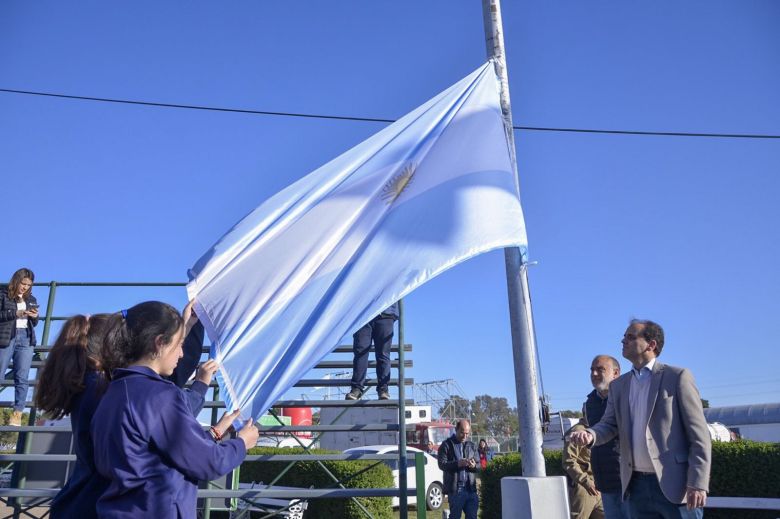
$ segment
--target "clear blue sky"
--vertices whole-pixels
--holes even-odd
[[[590,386],[587,367],[595,353],[620,354],[620,340],[629,317],[657,319],[668,331],[663,361],[692,368],[704,396],[715,406],[780,401],[775,336],[779,313],[780,140],[642,136],[516,131],[518,160],[531,259],[539,262],[530,275],[544,387],[556,409],[578,409]],[[486,59],[480,1],[476,0],[365,2],[71,2],[6,0],[0,4],[0,88],[168,103],[396,119],[471,72]],[[266,198],[385,126],[381,123],[333,121],[110,104],[0,93],[0,169],[5,203],[0,277],[6,278],[21,265],[32,267],[41,281],[186,281],[186,269],[227,229]],[[775,0],[629,3],[533,2],[505,1],[504,19],[514,123],[523,126],[655,131],[780,134],[780,4]],[[414,380],[456,379],[470,397],[484,393],[516,401],[502,253],[496,251],[454,268],[407,298],[407,334],[414,347]],[[182,305],[185,290],[102,292],[63,288],[56,312],[114,310],[154,296]]]

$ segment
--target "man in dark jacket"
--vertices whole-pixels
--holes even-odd
[[[591,464],[596,488],[600,493],[606,519],[625,519],[629,518],[626,504],[622,501],[620,476],[619,451],[618,437],[602,445],[591,447]],[[614,357],[606,355],[598,355],[593,359],[590,371],[591,382],[594,389],[588,396],[583,408],[583,412],[586,423],[591,426],[600,421],[606,409],[608,397],[609,385],[612,381],[620,376],[621,369],[618,361]]]
[[[468,439],[470,435],[470,422],[464,419],[457,422],[456,433],[442,443],[438,451],[438,466],[443,471],[444,479],[444,493],[448,496],[450,512],[450,519],[461,519],[461,512],[465,512],[466,519],[477,519],[477,514],[479,502],[476,485],[476,475],[479,465],[478,461],[479,457],[475,445]]]

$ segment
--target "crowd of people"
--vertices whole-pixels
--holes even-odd
[[[189,302],[182,313],[164,302],[147,301],[116,313],[73,316],[64,323],[43,367],[35,394],[35,406],[54,419],[70,416],[76,456],[75,469],[51,505],[51,517],[109,518],[162,517],[195,517],[197,482],[216,479],[240,465],[260,434],[250,418],[235,432],[233,428],[241,411],[227,412],[217,424],[205,431],[196,419],[218,364],[212,359],[199,366],[204,331]],[[622,339],[622,353],[633,368],[622,376],[618,360],[608,355],[597,355],[590,366],[592,389],[583,406],[583,420],[567,432],[562,462],[569,482],[571,518],[701,518],[709,483],[711,444],[699,394],[689,370],[663,364],[657,360],[664,346],[664,330],[654,321],[632,320]],[[34,274],[29,268],[18,269],[0,296],[0,373],[5,373],[12,359],[15,397],[9,424],[19,426],[26,403],[29,372],[35,347],[39,305],[32,293]],[[477,448],[469,439],[472,427],[467,419],[458,421],[455,434],[443,442],[436,453],[449,502],[451,519],[476,519],[479,503],[476,474],[485,469],[493,454],[483,438]],[[378,398],[388,399],[389,355],[398,308],[395,304],[374,318],[355,334],[352,388],[346,399],[359,399],[364,392],[368,353],[372,342],[376,346]],[[195,381],[185,390],[184,386],[195,371]]]

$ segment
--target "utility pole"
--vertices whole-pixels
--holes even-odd
[[[528,477],[542,477],[546,475],[543,455],[539,397],[538,393],[536,348],[533,330],[533,319],[527,273],[528,261],[518,247],[505,248],[505,266],[506,270],[517,400],[517,405],[520,429],[520,448],[522,456],[522,475]],[[482,0],[487,54],[488,59],[492,59],[500,84],[500,101],[505,125],[505,129],[515,181],[518,185],[517,166],[504,44],[500,0]]]

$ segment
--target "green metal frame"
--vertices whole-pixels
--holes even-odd
[[[404,519],[408,517],[408,496],[405,403],[404,315],[403,302],[399,300],[398,345],[399,429],[399,485],[400,517]],[[46,283],[35,283],[34,286],[46,286],[49,290],[44,326],[41,341],[41,346],[48,346],[53,321],[62,321],[68,318],[54,316],[54,308],[58,287],[185,287],[187,283],[177,282],[66,282],[50,281]],[[417,495],[417,518],[425,519],[427,510],[424,462],[424,453],[415,453],[415,472]],[[304,450],[303,455],[318,463],[323,470],[333,481],[332,486],[325,488],[339,488],[349,490],[342,484],[383,462],[380,460],[340,481],[311,451],[311,447],[325,431],[318,434],[308,446],[304,445],[296,435],[292,435]],[[26,484],[26,461],[14,462],[14,473],[12,483],[19,489],[23,490]],[[20,431],[17,443],[16,454],[29,455],[33,431]],[[13,509],[14,519],[24,514],[32,517],[22,503],[22,497],[9,497],[8,502]],[[282,478],[301,459],[289,463],[267,486],[272,486]],[[37,414],[35,407],[31,405],[28,426],[34,426]],[[364,506],[355,496],[350,496],[367,517],[374,518]],[[205,498],[204,518],[210,517],[211,507],[210,498]],[[218,422],[218,407],[213,405],[211,415],[211,424]],[[219,402],[219,388],[214,386],[212,402]],[[237,489],[239,477],[239,468],[233,472],[233,482]],[[237,508],[239,498],[231,497],[231,508]],[[271,517],[288,510],[286,508],[262,517]],[[333,424],[349,409],[345,407],[334,420]],[[285,425],[272,409],[271,413],[281,425]],[[241,499],[253,504],[251,499],[242,497]],[[209,482],[207,488],[211,489],[213,485]],[[39,374],[36,370],[36,381]]]

